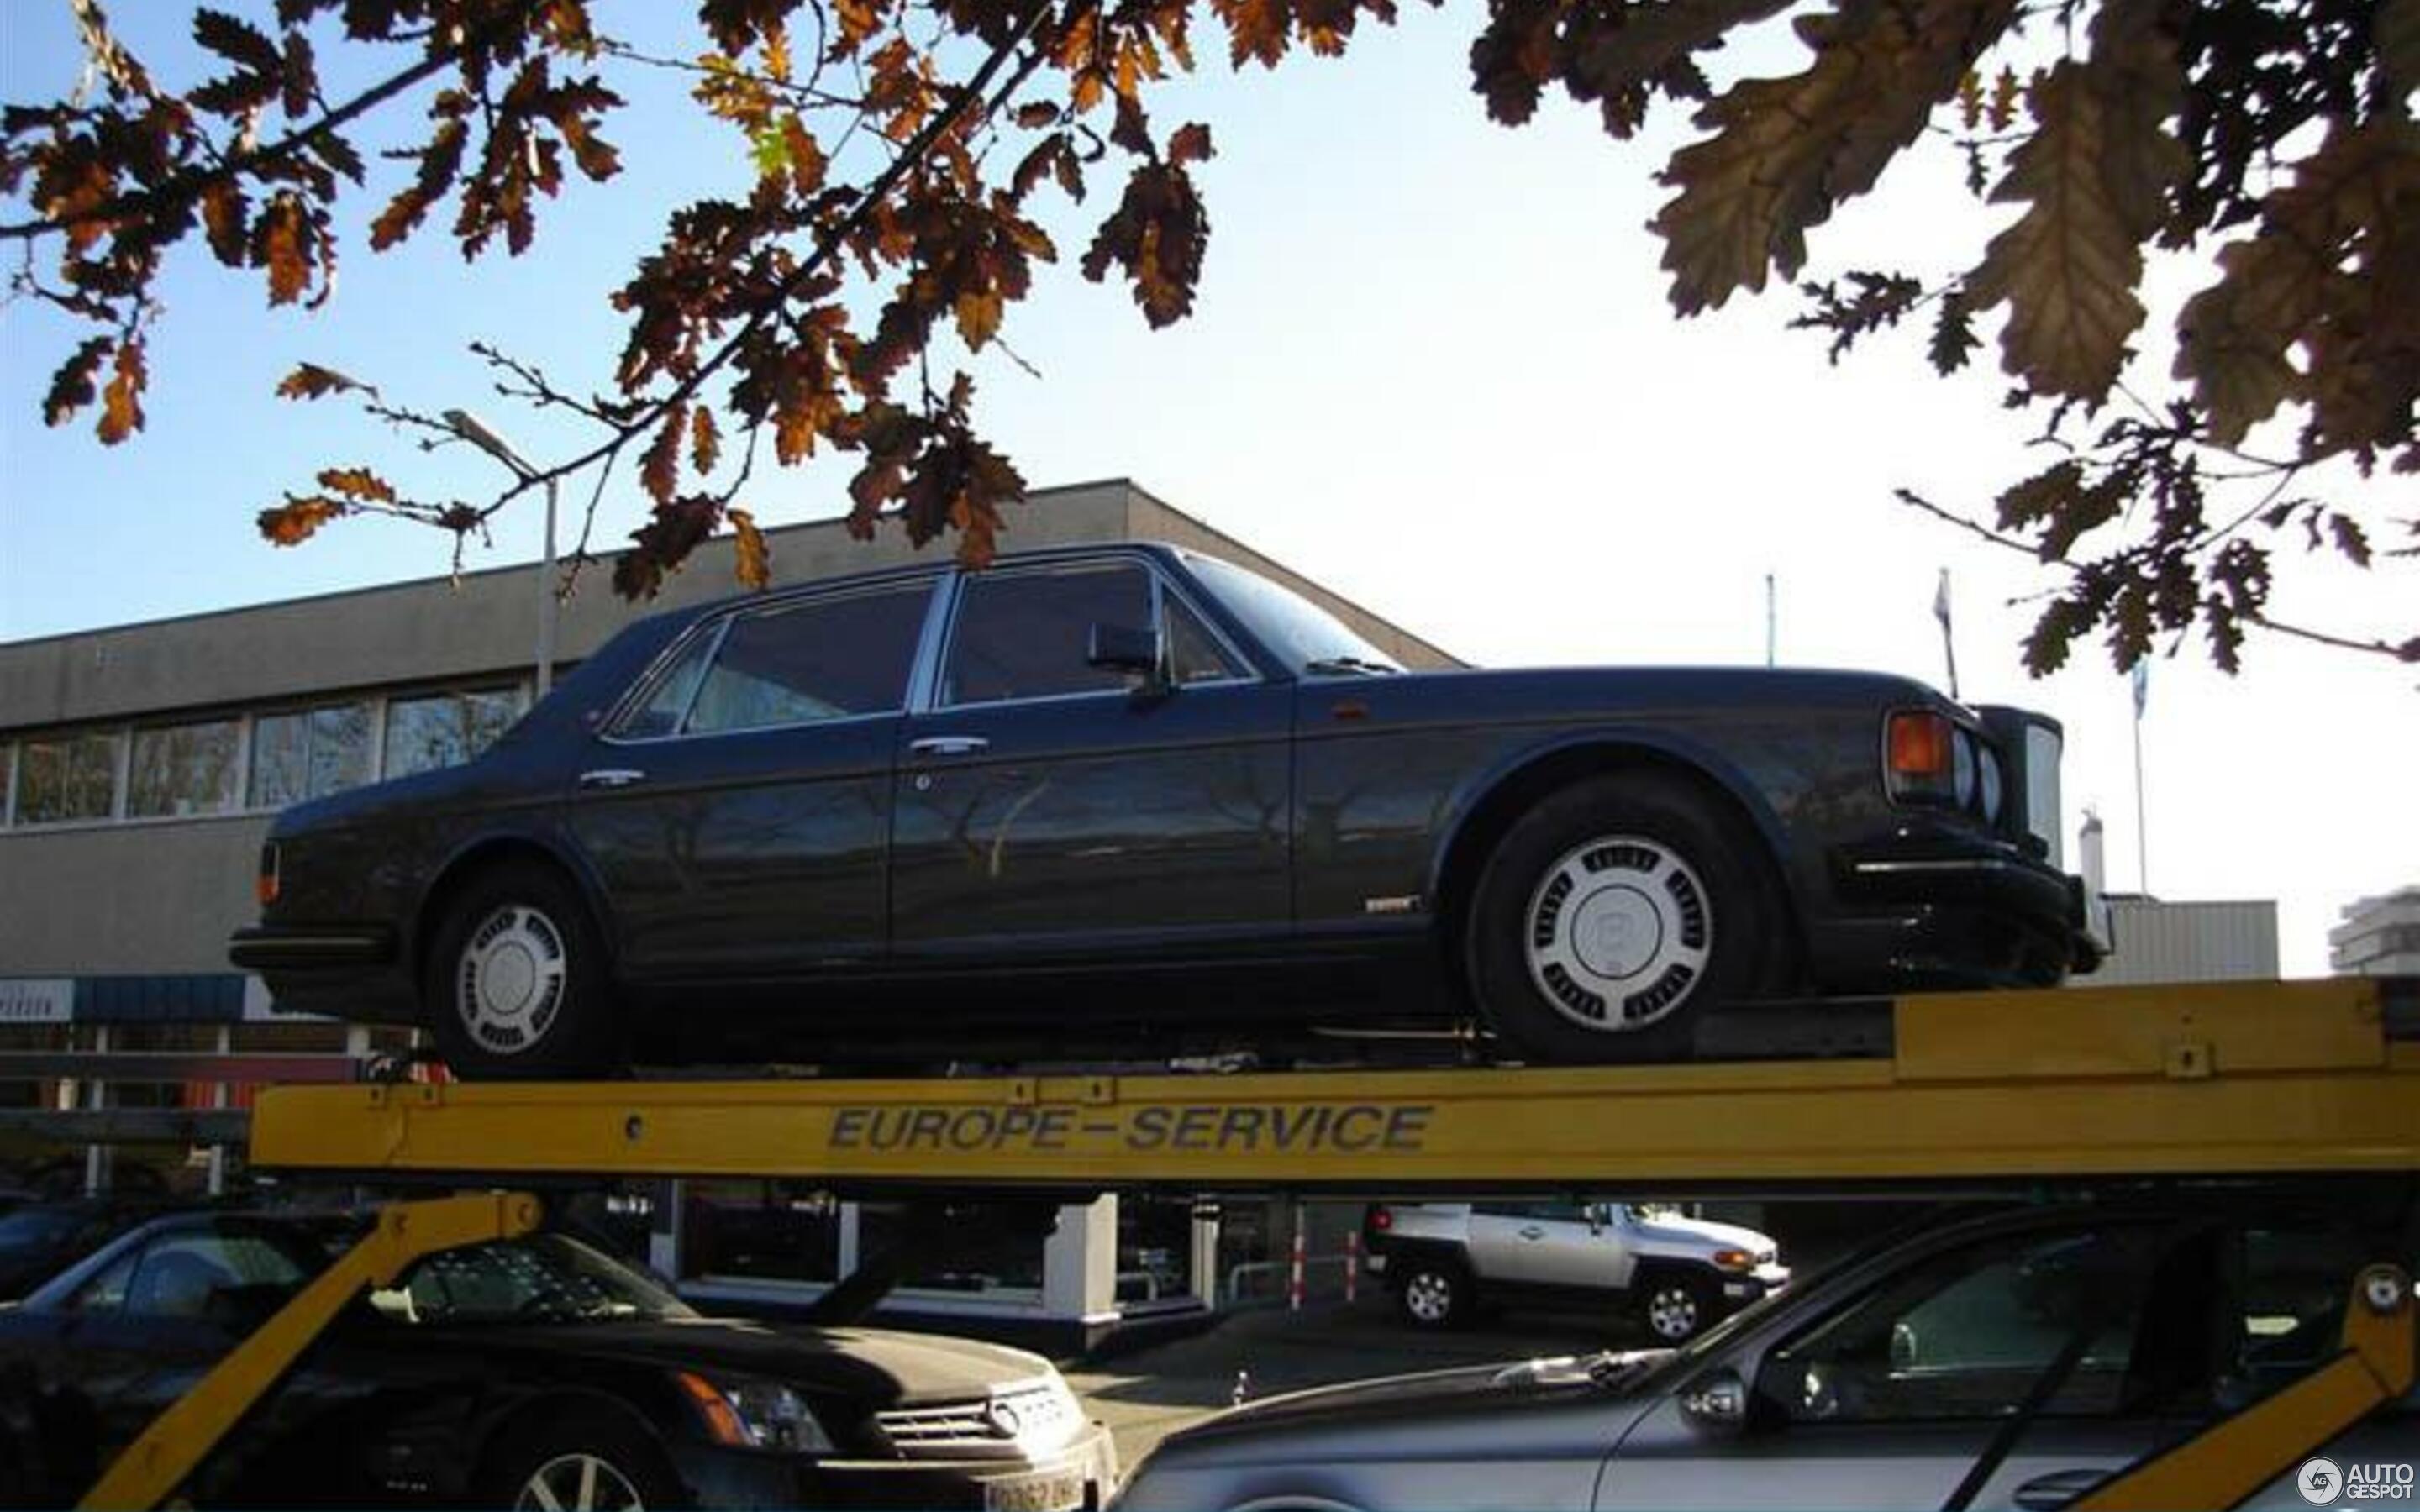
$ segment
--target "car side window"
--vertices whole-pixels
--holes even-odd
[[[1152,624],[1151,580],[1145,568],[1136,563],[1110,563],[970,576],[965,581],[945,663],[940,702],[946,706],[1119,690],[1127,686],[1125,673],[1087,665],[1090,629],[1095,624],[1140,627]]]
[[[209,1229],[164,1235],[146,1248],[128,1283],[122,1311],[131,1316],[238,1322],[256,1318],[300,1288],[309,1274],[296,1257],[259,1235]]]
[[[87,1315],[111,1315],[119,1312],[125,1305],[129,1284],[143,1252],[137,1247],[88,1280],[65,1301],[65,1311]]]
[[[2138,1226],[2107,1231],[2020,1236],[1962,1248],[1913,1266],[1774,1350],[1760,1374],[1759,1393],[1794,1422],[1838,1424],[1990,1418],[2016,1411],[2048,1368],[2084,1341],[2064,1380],[2040,1411],[2052,1417],[2098,1417],[2136,1410],[2162,1385],[2134,1371],[2138,1335],[2164,1333],[2170,1315],[2184,1309],[2207,1313],[2184,1287],[2151,1306],[2169,1253],[2161,1229]]]
[[[677,733],[688,713],[718,640],[710,629],[692,636],[677,659],[660,675],[642,703],[625,716],[613,733],[625,739],[652,739]]]
[[[909,672],[932,588],[922,580],[742,615],[734,618],[690,701],[681,733],[701,734],[800,724],[904,709]],[[646,708],[674,697],[684,668],[675,667]]]
[[[1221,645],[1200,617],[1182,601],[1171,594],[1163,597],[1171,679],[1179,686],[1227,681],[1246,676],[1246,671]]]

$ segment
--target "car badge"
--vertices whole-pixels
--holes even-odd
[[[1004,1439],[1015,1439],[1024,1427],[1022,1415],[1015,1405],[1007,1401],[994,1400],[987,1404],[985,1413],[986,1424],[995,1436]]]

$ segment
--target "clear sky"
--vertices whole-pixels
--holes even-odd
[[[1770,295],[1684,324],[1670,316],[1646,222],[1663,195],[1652,177],[1683,122],[1615,144],[1588,111],[1556,98],[1520,131],[1490,125],[1466,79],[1478,8],[1460,3],[1363,33],[1342,64],[1309,57],[1233,77],[1205,35],[1205,74],[1159,97],[1156,122],[1211,121],[1220,155],[1200,169],[1214,234],[1195,317],[1155,334],[1121,289],[1085,284],[1073,266],[1115,186],[1103,178],[1087,208],[1049,218],[1063,256],[1003,332],[1040,378],[988,355],[975,365],[987,429],[1036,486],[1121,475],[1471,660],[1491,664],[1761,661],[1767,574],[1777,581],[1780,659],[1944,676],[1931,598],[1938,568],[1952,570],[1962,693],[2047,709],[2067,723],[2070,829],[2088,804],[2107,822],[2112,887],[2139,885],[2131,698],[2097,643],[2055,678],[2028,680],[2016,652],[2044,579],[2030,563],[1920,517],[1891,500],[1895,485],[1972,506],[2030,462],[2024,417],[2003,413],[1993,364],[1943,383],[1922,365],[1922,331],[1903,332],[1833,367],[1818,336],[1786,330],[1795,298]],[[532,255],[465,269],[442,235],[382,257],[351,243],[330,310],[269,312],[261,285],[182,248],[151,360],[150,428],[118,449],[41,425],[39,401],[70,333],[41,310],[0,314],[0,640],[14,640],[442,573],[446,539],[400,523],[345,521],[299,549],[272,549],[254,532],[253,515],[326,463],[365,461],[419,493],[487,497],[494,465],[465,447],[427,455],[339,404],[290,405],[270,392],[298,359],[343,368],[425,409],[471,406],[535,459],[566,455],[582,434],[492,397],[466,343],[480,338],[548,365],[574,387],[601,387],[623,335],[604,299],[678,199],[743,174],[736,140],[662,104],[678,85],[659,80],[608,128],[628,172],[549,206]],[[2210,670],[2197,641],[2154,666],[2143,734],[2150,890],[2168,899],[2278,899],[2287,973],[2323,972],[2325,930],[2351,899],[2420,880],[2420,697],[2412,670],[2263,638],[2235,680]],[[1818,265],[1945,265],[1972,255],[1992,224],[1962,196],[1948,161],[1902,164],[1878,201],[1848,210],[1813,239]],[[2412,630],[2412,580],[2288,562],[2276,612],[2348,628]],[[15,103],[54,96],[79,66],[66,5],[0,5],[0,97]],[[786,473],[765,467],[746,501],[769,525],[842,513],[846,471],[824,464]],[[193,78],[183,2],[115,7],[136,48],[170,81]],[[677,42],[689,6],[599,5],[605,29]],[[471,566],[529,561],[538,549],[535,512],[503,523]],[[643,517],[627,480],[605,500],[595,542],[610,548]],[[1745,55],[1786,64],[1790,44],[1771,36]],[[2195,286],[2189,266],[2159,272],[2170,293]]]

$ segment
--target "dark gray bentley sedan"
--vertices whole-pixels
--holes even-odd
[[[2060,727],[2024,710],[1964,707],[1907,678],[1854,672],[1709,669],[1407,671],[1291,591],[1222,561],[1163,546],[1112,546],[1012,556],[979,573],[936,564],[836,579],[652,617],[616,636],[477,761],[296,806],[279,817],[260,859],[263,920],[232,942],[287,1009],[426,1026],[465,1076],[567,1076],[709,1055],[934,1059],[1271,1045],[1307,1031],[1483,1024],[1507,1057],[1575,1061],[1684,1057],[1709,1003],[1913,987],[2048,984],[2099,962],[2080,883],[2058,869]]]

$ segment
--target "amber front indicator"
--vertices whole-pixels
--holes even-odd
[[[1930,711],[1900,711],[1888,716],[1885,743],[1890,792],[1895,798],[1952,796],[1955,755],[1953,726],[1946,717]]]
[[[279,895],[280,877],[278,846],[270,842],[262,847],[256,883],[256,903],[264,908],[272,903]]]

